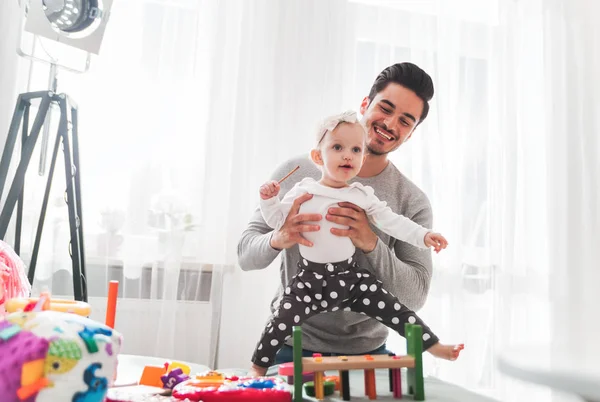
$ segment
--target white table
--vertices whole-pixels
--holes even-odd
[[[477,394],[466,389],[428,376],[425,380],[425,394],[427,402],[499,402],[488,397]],[[135,384],[139,381],[144,367],[148,365],[162,366],[165,362],[172,361],[171,359],[131,355],[119,355],[118,375],[115,384],[119,386]],[[351,401],[362,402],[370,400],[365,396],[364,387],[363,372],[355,370],[350,372],[350,387]],[[376,370],[377,401],[399,401],[394,399],[389,389],[388,370]],[[247,369],[217,369],[225,374],[242,376],[247,374]],[[192,373],[201,373],[210,369],[206,366],[191,363],[181,362],[189,365]],[[328,402],[338,402],[343,401],[337,391],[334,395],[324,398]],[[403,390],[407,390],[405,373],[403,373]],[[305,397],[305,401],[316,401],[315,398]],[[337,371],[330,374],[336,375]]]
[[[424,380],[426,402],[500,402],[496,400],[473,392],[459,386],[448,383],[432,377],[426,377]],[[350,396],[352,402],[365,402],[370,400],[365,396],[364,385],[364,372],[359,370],[350,371]],[[404,401],[410,399],[395,399],[389,389],[388,369],[376,370],[376,379],[377,401]],[[238,369],[219,369],[227,375],[243,375],[248,371]],[[333,395],[325,397],[324,402],[344,402],[337,391]],[[407,385],[406,382],[406,374],[403,370],[402,382],[403,380],[403,390],[406,396]],[[316,398],[305,397],[303,401],[317,402]],[[328,374],[337,375],[337,372],[328,372]],[[270,369],[269,375],[273,375]]]
[[[521,380],[550,387],[554,389],[576,395],[589,402],[600,402],[600,360],[596,351],[570,353],[564,348],[553,348],[529,345],[523,345],[506,351],[498,356],[498,368],[502,373]]]
[[[425,396],[425,402],[500,402],[485,396],[477,394],[459,386],[448,383],[432,377],[426,377],[424,380]],[[409,398],[395,399],[389,390],[388,369],[376,370],[376,379],[377,401],[394,401],[399,402],[409,400]],[[352,402],[365,402],[369,400],[364,391],[364,375],[362,371],[350,371],[350,396]],[[324,399],[328,402],[344,402],[338,391],[332,395]],[[402,381],[404,395],[407,395],[407,388],[405,371],[403,372]],[[305,397],[304,401],[317,402],[316,398]]]

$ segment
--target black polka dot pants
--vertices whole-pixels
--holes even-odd
[[[413,311],[402,305],[396,297],[382,287],[382,283],[370,272],[358,267],[353,256],[347,260],[336,263],[316,263],[303,259],[298,263],[299,272],[285,289],[282,299],[277,309],[273,314],[263,332],[252,357],[252,363],[262,367],[269,367],[273,362],[276,354],[286,340],[292,336],[292,327],[300,324],[312,316],[324,312],[341,310],[359,312],[376,319],[404,336],[404,324],[408,322],[423,326],[424,351],[439,341],[437,337]]]

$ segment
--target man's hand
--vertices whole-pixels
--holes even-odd
[[[373,251],[377,244],[378,238],[371,228],[365,211],[354,204],[347,202],[341,202],[338,208],[329,208],[326,219],[332,222],[350,227],[347,229],[332,228],[331,233],[337,236],[344,236],[350,238],[355,247],[366,253]]]
[[[320,229],[320,225],[306,224],[308,221],[313,222],[320,221],[323,217],[319,214],[299,214],[300,205],[313,197],[312,194],[304,194],[295,199],[283,225],[278,231],[274,231],[269,244],[275,249],[281,250],[289,248],[296,244],[301,244],[311,248],[313,244],[302,236],[302,232],[314,232]]]

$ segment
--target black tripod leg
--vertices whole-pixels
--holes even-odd
[[[21,255],[20,250],[21,236],[22,228],[23,208],[24,194],[24,190],[22,189],[19,195],[17,206],[17,215],[15,231],[15,239],[14,250],[17,255]],[[23,118],[22,128],[22,132],[21,153],[24,148],[28,137],[30,104],[29,102],[26,102]]]
[[[22,95],[19,95],[15,109],[12,118],[5,145],[0,163],[0,198],[1,198],[8,173],[9,168],[16,141],[18,131],[25,110],[28,104],[29,103],[24,100]]]
[[[42,232],[46,214],[53,177],[61,140],[61,136],[57,133],[47,180],[47,183],[42,204],[33,250],[29,268],[28,277],[30,283],[33,284],[35,274],[37,259],[39,252]]]
[[[72,141],[73,163],[75,167],[74,185],[76,205],[76,213],[79,220],[78,230],[79,246],[80,268],[82,281],[83,301],[87,302],[87,276],[85,260],[85,255],[83,222],[81,188],[81,168],[79,156],[78,123],[78,109],[75,107],[71,107],[72,137]]]
[[[66,99],[62,94],[59,103],[61,113],[59,127],[59,134],[62,138],[65,167],[67,203],[70,227],[70,236],[71,240],[70,245],[72,263],[74,295],[74,299],[78,301],[85,301],[82,284],[80,252],[80,240],[78,234],[79,219],[76,209],[76,197],[75,193],[73,165],[72,164],[70,143],[67,124],[68,124]]]
[[[31,131],[29,136],[22,151],[22,157],[16,171],[14,179],[6,199],[4,206],[0,215],[0,239],[4,239],[6,234],[15,205],[24,185],[25,175],[42,126],[49,108],[52,96],[47,92],[42,95],[42,100]],[[14,137],[11,141],[13,142],[12,146],[14,149],[14,141],[16,138],[16,133],[8,133]]]

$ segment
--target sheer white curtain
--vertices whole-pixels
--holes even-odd
[[[206,168],[211,178],[206,182],[204,203],[217,234],[208,244],[213,251],[234,258],[237,241],[257,203],[257,187],[270,177],[272,170],[285,159],[309,151],[311,136],[319,120],[328,114],[359,105],[359,100],[351,98],[354,67],[354,22],[351,6],[345,1],[241,1],[221,2],[215,11],[216,32],[214,66],[211,95],[211,114],[207,131],[210,152],[206,156]],[[261,272],[242,273],[239,269],[225,282],[223,317],[219,349],[219,363],[221,367],[248,367],[250,355],[269,313],[268,306],[279,282],[278,263],[277,259],[272,266]],[[246,337],[238,336],[242,327]]]
[[[232,268],[231,259],[204,254],[199,241],[212,232],[202,208],[205,168],[206,140],[205,131],[210,101],[208,50],[203,39],[207,32],[207,3],[200,1],[157,2],[141,0],[114,4],[100,57],[94,58],[90,72],[81,75],[59,72],[58,91],[67,93],[79,106],[80,166],[87,269],[87,285],[94,318],[103,320],[107,282],[114,279],[120,282],[117,328],[126,336],[124,352],[169,357],[214,366],[220,307],[222,274]],[[72,296],[68,217],[64,200],[64,167],[59,157],[47,213],[34,284],[34,293],[47,286],[57,296]],[[37,175],[38,148],[29,169],[26,183],[23,256],[27,263],[32,246],[46,178]],[[47,57],[47,52],[65,64],[80,66],[85,55],[43,39],[35,49],[37,57]],[[21,68],[17,76],[25,84],[17,86],[18,91],[47,89],[48,67],[37,62],[32,69]],[[17,57],[9,56],[1,74],[4,81],[15,82],[10,62]],[[19,14],[14,0],[10,18],[18,22]],[[14,33],[8,46],[13,54],[16,42]],[[3,132],[9,124],[3,119]]]
[[[449,237],[450,248],[434,257],[434,276],[429,298],[421,314],[445,341],[466,343],[466,351],[457,362],[427,360],[426,369],[429,373],[499,397],[503,400],[523,400],[523,392],[529,392],[527,400],[542,400],[547,394],[536,389],[519,390],[519,385],[499,377],[495,368],[495,357],[498,352],[520,342],[549,340],[549,325],[547,244],[544,235],[547,223],[545,189],[545,155],[541,145],[545,143],[544,88],[541,72],[543,68],[542,8],[516,2],[457,1],[453,2],[427,2],[416,10],[410,2],[399,2],[388,8],[369,6],[369,1],[359,5],[360,48],[364,57],[356,61],[365,70],[358,78],[367,81],[384,67],[398,60],[409,60],[421,66],[433,76],[436,90],[429,117],[408,142],[390,158],[430,196],[434,212],[434,227]],[[402,340],[395,335],[392,347],[403,349]]]
[[[281,160],[308,151],[314,126],[325,115],[358,106],[380,69],[399,61],[413,61],[431,74],[437,87],[429,118],[391,159],[431,197],[435,227],[450,238],[451,247],[434,258],[434,281],[422,315],[446,342],[465,342],[467,348],[456,363],[426,360],[427,373],[494,395],[503,400],[546,400],[549,392],[501,377],[494,367],[497,352],[525,342],[553,342],[553,333],[566,338],[589,323],[575,319],[594,314],[593,268],[599,260],[592,243],[598,236],[598,140],[588,136],[597,126],[598,99],[592,78],[599,61],[587,39],[596,33],[583,6],[563,11],[560,1],[345,1],[294,0],[162,1],[139,0],[115,3],[100,57],[94,58],[91,72],[82,76],[60,75],[59,90],[69,93],[80,105],[83,202],[90,295],[101,311],[107,280],[116,278],[122,282],[117,325],[126,330],[128,352],[178,358],[213,365],[219,339],[217,367],[245,367],[268,312],[268,304],[279,280],[276,262],[265,271],[244,273],[234,268],[236,242],[256,204],[256,190]],[[56,178],[35,286],[51,286],[56,294],[70,294],[67,216],[62,202],[63,178]],[[31,89],[45,88],[47,70],[35,67]],[[589,305],[589,315],[572,315],[580,306],[578,296]],[[567,331],[558,319],[565,312],[574,320]],[[220,275],[224,273],[223,304],[218,306]],[[38,209],[30,209],[29,229],[34,228]],[[394,336],[389,346],[402,351],[402,341]],[[563,212],[566,207],[580,212],[574,217]],[[13,82],[3,68],[2,82]],[[39,199],[40,187],[27,194]],[[586,333],[593,340],[597,330]]]
[[[82,75],[60,73],[58,91],[67,93],[79,104],[80,122],[82,196],[90,300],[101,320],[107,281],[115,278],[121,282],[117,327],[126,335],[125,352],[167,356],[213,365],[221,306],[212,307],[220,288],[215,275],[233,271],[236,242],[256,201],[256,189],[279,161],[299,152],[307,152],[312,130],[323,114],[339,111],[352,88],[353,45],[346,2],[200,1],[138,1],[114,3],[100,57],[93,58],[91,71]],[[225,363],[241,365],[251,353],[252,336],[244,347],[229,344],[239,333],[240,317],[245,317],[258,335],[276,279],[273,269],[241,282],[237,272],[226,280],[224,309],[222,354]],[[64,189],[63,166],[58,162],[37,268],[34,293],[47,285],[55,295],[72,295],[66,207],[62,200]],[[31,249],[45,178],[38,178],[34,161],[26,187],[26,233],[23,250]],[[76,63],[84,56],[46,41],[36,50]],[[29,86],[33,89],[46,89],[47,67],[35,64]]]
[[[3,39],[0,43],[0,120],[0,139],[3,143],[5,139],[8,125],[13,112],[17,94],[17,72],[20,62],[15,50],[16,48],[16,40],[19,30],[20,24],[18,3],[16,1],[0,2],[0,33]]]
[[[584,366],[596,368],[600,353],[595,345],[600,334],[600,323],[597,319],[600,295],[597,288],[600,283],[600,249],[597,244],[600,237],[600,141],[598,137],[600,130],[600,81],[597,74],[600,69],[600,33],[596,16],[600,15],[600,3],[586,0],[580,0],[567,4],[552,0],[547,2],[545,13],[545,32],[547,37],[546,72],[545,84],[547,89],[546,108],[549,117],[547,149],[548,163],[549,236],[550,244],[551,291],[553,295],[552,340],[554,347],[566,348]]]
[[[413,12],[409,4],[394,11],[364,7],[362,31],[375,62],[367,77],[399,57],[413,61],[432,72],[437,91],[429,120],[392,159],[430,194],[434,210],[434,226],[450,236],[452,247],[434,259],[434,278],[430,295],[422,314],[440,332],[442,339],[464,340],[467,350],[458,362],[428,361],[427,369],[433,374],[491,394],[504,401],[549,400],[551,391],[502,377],[495,369],[495,355],[512,347],[531,344],[546,347],[549,352],[569,344],[580,357],[591,356],[600,328],[593,318],[598,299],[598,248],[594,245],[599,235],[598,194],[599,142],[597,138],[599,102],[597,78],[600,34],[592,18],[599,6],[594,2],[526,1],[471,2],[463,1],[431,3],[419,12]]]
[[[427,361],[426,372],[503,398],[548,397],[548,392],[518,384],[499,376],[495,368],[495,356],[499,351],[522,342],[550,341],[548,248],[545,236],[547,222],[544,172],[546,160],[542,145],[545,141],[544,81],[540,71],[544,69],[542,3],[455,2],[451,8],[443,2],[351,2],[337,9],[335,16],[346,15],[351,29],[337,45],[353,48],[349,58],[338,57],[338,64],[352,63],[344,66],[351,74],[348,94],[342,92],[340,105],[355,107],[381,69],[397,61],[414,61],[432,74],[437,90],[430,116],[409,142],[391,159],[430,195],[434,208],[435,226],[449,236],[453,246],[435,259],[435,276],[429,300],[423,313],[445,340],[466,343],[468,349],[458,362]],[[246,364],[245,355],[255,339],[236,335],[241,324],[250,334],[259,332],[267,312],[265,307],[278,280],[275,266],[265,272],[235,273],[226,289],[226,303],[233,308],[225,313],[221,339],[220,361],[225,366]],[[274,78],[278,79],[277,67],[286,59],[301,63],[317,55],[326,42],[314,41],[310,49],[300,49],[303,59],[295,59],[296,37],[289,37],[290,30],[302,31],[306,20],[303,14],[289,21],[275,9],[266,14],[260,8],[253,20],[269,31],[274,29],[285,48],[276,48],[277,58],[274,65],[261,46],[248,50],[243,46],[232,56],[251,61],[257,69],[275,67]],[[273,127],[259,134],[260,144],[245,142],[252,128],[240,133],[235,129],[228,130],[245,151],[229,159],[235,164],[243,157],[257,165],[262,151],[278,138],[266,139],[280,130],[275,122]],[[269,83],[251,76],[235,84],[238,91],[257,91],[249,98],[244,97],[233,105],[231,97],[222,93],[237,119],[247,119],[238,105],[262,105],[260,92],[270,88]],[[291,155],[309,144],[295,138],[307,138],[308,126],[302,125],[313,113],[304,113],[305,119],[286,132],[286,141],[297,141],[282,149],[279,156]],[[312,87],[321,77],[300,72],[303,89],[293,93],[297,97],[310,96],[318,101],[338,80],[329,81],[326,87]],[[275,161],[254,169],[262,175],[246,181],[247,208],[254,203],[256,184],[264,180]],[[277,108],[266,102],[265,109],[296,122],[292,100]],[[305,3],[300,10],[323,17],[326,11]],[[313,22],[305,37],[320,33],[321,22]],[[395,350],[403,350],[402,341],[397,338],[390,343]],[[274,96],[284,96],[288,87],[277,87]],[[329,19],[329,31],[336,31],[335,20]],[[244,127],[251,126],[257,115],[251,115]],[[270,21],[264,23],[258,15],[267,15]],[[251,30],[245,37],[250,41],[255,40]],[[242,67],[238,77],[250,74]],[[257,292],[258,288],[268,289],[265,295]],[[330,68],[328,63],[321,63],[322,69]],[[258,119],[265,116],[257,111]]]

